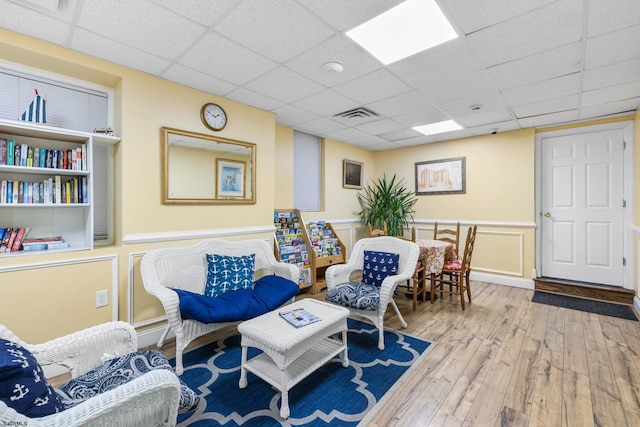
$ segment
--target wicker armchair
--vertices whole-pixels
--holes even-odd
[[[207,273],[207,264],[206,255],[212,253],[236,256],[255,254],[255,272],[274,274],[299,283],[299,270],[297,266],[276,261],[272,247],[264,240],[254,239],[239,241],[228,241],[220,239],[209,239],[193,245],[182,247],[151,250],[146,253],[141,262],[141,273],[145,290],[159,299],[166,313],[168,324],[157,345],[162,347],[170,329],[174,332],[176,339],[176,374],[183,375],[182,355],[189,342],[203,335],[233,325],[237,325],[240,321],[205,323],[191,319],[183,319],[180,310],[180,302],[178,294],[172,288],[203,294]],[[293,298],[288,302],[293,302]]]
[[[180,382],[175,373],[168,370],[158,369],[145,374],[113,389],[97,395],[61,412],[39,418],[30,418],[17,412],[0,401],[0,425],[57,426],[143,426],[176,425],[180,395]],[[109,322],[40,344],[29,344],[23,341],[7,328],[0,324],[0,338],[17,343],[33,354],[40,366],[57,365],[67,367],[73,378],[99,366],[107,359],[137,351],[137,336],[132,326],[124,322]]]
[[[371,320],[379,331],[379,339],[378,346],[379,350],[384,350],[383,320],[388,304],[392,306],[401,323],[403,328],[408,327],[393,298],[397,285],[405,283],[413,278],[419,254],[419,246],[414,242],[387,236],[371,238],[363,238],[355,243],[349,261],[345,264],[330,266],[326,271],[327,296],[329,296],[332,290],[354,283],[352,273],[363,270],[364,266],[365,250],[370,251],[394,253],[399,255],[397,274],[388,276],[383,280],[380,287],[376,289],[373,298],[380,298],[377,305],[366,309],[356,308],[354,302],[346,300],[354,294],[349,290],[345,292],[338,303],[348,308],[351,313]]]

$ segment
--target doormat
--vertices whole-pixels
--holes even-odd
[[[393,394],[395,389],[402,386],[412,371],[421,362],[434,346],[431,342],[390,329],[384,329],[385,348],[382,352],[377,348],[378,332],[371,324],[348,318],[348,347],[349,367],[343,368],[341,359],[335,358],[295,386],[289,392],[290,417],[284,421],[279,415],[280,393],[252,373],[248,372],[248,386],[244,389],[239,389],[241,351],[240,336],[236,333],[184,354],[184,373],[180,378],[201,396],[200,404],[195,411],[178,416],[178,426],[234,426],[253,427],[302,426],[307,427],[326,426],[343,427],[361,425],[366,426],[375,413]],[[260,353],[256,348],[249,348],[249,359]]]
[[[632,307],[627,305],[611,303],[555,294],[546,292],[535,291],[532,301],[538,303],[560,307],[592,313],[614,317],[630,320],[639,321]]]

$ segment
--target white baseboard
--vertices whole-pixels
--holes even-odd
[[[137,333],[138,341],[137,339],[138,349],[139,349],[157,345],[157,343],[165,329],[167,325],[163,324],[163,325],[148,329],[144,331]],[[175,337],[175,334],[170,330],[165,340],[171,339]]]
[[[532,290],[535,289],[535,285],[532,279],[526,279],[509,277],[505,276],[495,275],[484,273],[474,272],[472,269],[470,277],[471,280],[486,282],[490,283],[515,287],[519,288],[530,289]]]

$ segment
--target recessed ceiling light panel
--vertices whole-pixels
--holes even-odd
[[[434,0],[408,0],[355,28],[345,34],[359,44],[386,65],[458,37],[455,31]]]
[[[413,129],[425,135],[431,135],[463,129],[459,124],[452,120],[448,120],[446,121],[438,122],[420,126],[414,127]]]

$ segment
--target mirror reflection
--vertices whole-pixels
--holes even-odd
[[[248,204],[255,203],[255,168],[256,148],[255,144],[163,127],[162,132],[163,175],[162,202],[166,204]]]

